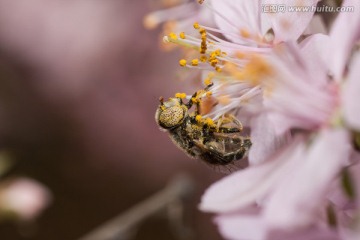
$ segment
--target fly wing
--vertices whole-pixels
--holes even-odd
[[[216,151],[219,155],[223,155],[224,156],[228,154],[232,154],[240,149],[239,144],[225,144],[227,140],[223,141],[225,137],[221,137],[223,138],[217,140],[215,139],[208,142],[204,144],[199,141],[194,141],[194,143],[198,149],[200,149],[204,152],[209,151],[211,148],[211,151]],[[246,156],[245,158],[234,161],[231,161],[224,165],[218,164],[213,164],[208,161],[209,160],[204,159],[203,158],[201,162],[206,164],[206,165],[212,169],[217,172],[220,172],[225,174],[229,174],[235,171],[246,168],[248,165],[248,161]],[[229,134],[226,134],[225,139],[231,139],[236,136],[233,135],[229,136]]]
[[[209,142],[208,144],[225,154],[238,151],[241,147],[246,149],[250,148],[251,144],[250,139],[247,137],[241,136],[240,133],[214,133],[214,141]]]

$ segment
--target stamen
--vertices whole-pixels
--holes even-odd
[[[194,59],[191,61],[191,65],[194,66],[198,66],[199,64],[199,60],[198,59]]]
[[[169,38],[171,38],[173,40],[177,40],[178,38],[176,34],[172,32],[169,34]]]
[[[185,94],[187,93],[176,93],[175,96],[176,98],[185,99],[187,95]]]
[[[210,78],[207,78],[204,80],[204,84],[207,86],[211,84],[212,84],[212,82]]]
[[[185,33],[183,32],[182,31],[179,35],[181,39],[185,39],[186,37],[185,38]]]
[[[181,59],[179,62],[180,66],[184,67],[185,66],[187,65],[187,61],[185,59]]]
[[[199,29],[200,27],[200,26],[198,22],[195,22],[193,25],[193,26],[195,29]]]
[[[203,54],[200,58],[201,63],[202,62],[206,62],[207,61],[207,57],[204,55]]]

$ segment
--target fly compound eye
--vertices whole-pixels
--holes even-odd
[[[173,106],[168,108],[167,108],[160,113],[159,118],[159,124],[165,128],[171,128],[176,126],[182,123],[184,118],[185,113],[183,108],[180,106]]]

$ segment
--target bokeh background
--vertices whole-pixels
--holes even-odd
[[[77,239],[105,221],[125,211],[163,188],[169,180],[179,172],[187,172],[196,182],[195,194],[185,202],[186,222],[195,231],[195,239],[215,240],[220,238],[209,214],[202,213],[196,209],[202,193],[210,184],[223,176],[204,165],[187,157],[177,149],[164,132],[160,132],[154,120],[154,116],[159,96],[169,97],[176,92],[185,92],[194,89],[191,83],[177,79],[179,51],[166,52],[159,49],[160,29],[150,31],[143,28],[143,18],[145,14],[156,9],[159,1],[103,0],[0,0],[0,147],[10,153],[14,165],[3,178],[14,176],[26,176],[41,182],[52,191],[52,203],[37,220],[30,222],[0,222],[0,240],[30,239],[45,240]],[[134,239],[140,240],[155,239],[176,239],[170,230],[166,218],[157,216],[147,220],[140,226]]]

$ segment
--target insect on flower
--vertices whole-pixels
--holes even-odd
[[[200,108],[201,98],[208,93],[208,89],[211,85],[202,90],[195,92],[189,101],[185,104],[182,99],[186,97],[186,94],[176,94],[174,98],[170,98],[166,101],[161,97],[159,106],[156,112],[155,118],[157,123],[163,131],[167,131],[175,144],[192,158],[199,159],[213,166],[227,166],[234,163],[235,161],[243,159],[247,154],[251,144],[250,138],[241,135],[243,128],[239,120],[234,116],[230,114],[225,114],[215,121],[210,118],[203,118],[200,114]],[[190,109],[194,104],[196,109],[190,113]]]

